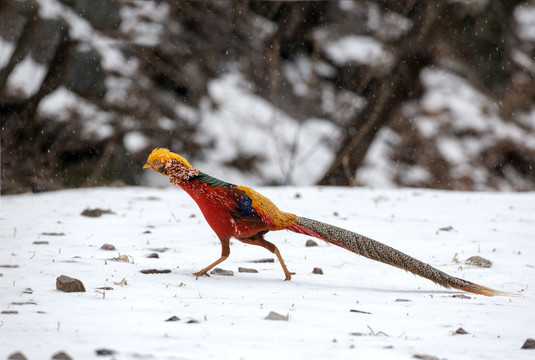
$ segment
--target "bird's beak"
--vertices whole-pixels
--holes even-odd
[[[143,169],[150,169],[153,167],[148,163],[146,163],[143,167]]]

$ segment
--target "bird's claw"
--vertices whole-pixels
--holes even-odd
[[[284,281],[289,281],[291,280],[291,276],[297,274],[294,272],[287,272]]]
[[[205,271],[200,271],[192,274],[197,278],[201,276],[205,276],[210,277],[210,275]]]

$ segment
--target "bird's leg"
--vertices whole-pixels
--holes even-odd
[[[219,237],[221,244],[222,250],[221,257],[217,260],[211,264],[199,271],[193,274],[197,277],[202,276],[204,275],[209,276],[208,271],[209,271],[214,267],[224,261],[229,257],[230,251],[230,238],[228,237]]]
[[[250,238],[244,239],[238,239],[242,242],[248,244],[260,246],[265,248],[276,255],[283,270],[285,275],[285,281],[291,280],[291,275],[295,275],[295,272],[290,272],[287,268],[277,247],[273,244],[267,241],[263,237],[263,233],[259,233]]]

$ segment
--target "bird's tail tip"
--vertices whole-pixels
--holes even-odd
[[[523,295],[520,293],[514,293],[497,290],[491,288],[476,284],[472,284],[472,286],[468,287],[458,287],[459,290],[461,290],[473,293],[491,297],[495,296],[518,297]]]

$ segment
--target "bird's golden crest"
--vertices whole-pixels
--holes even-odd
[[[155,148],[148,157],[147,161],[147,165],[154,165],[159,163],[166,164],[169,160],[173,159],[177,159],[185,165],[191,167],[188,161],[184,158],[177,154],[172,152],[165,148]]]

